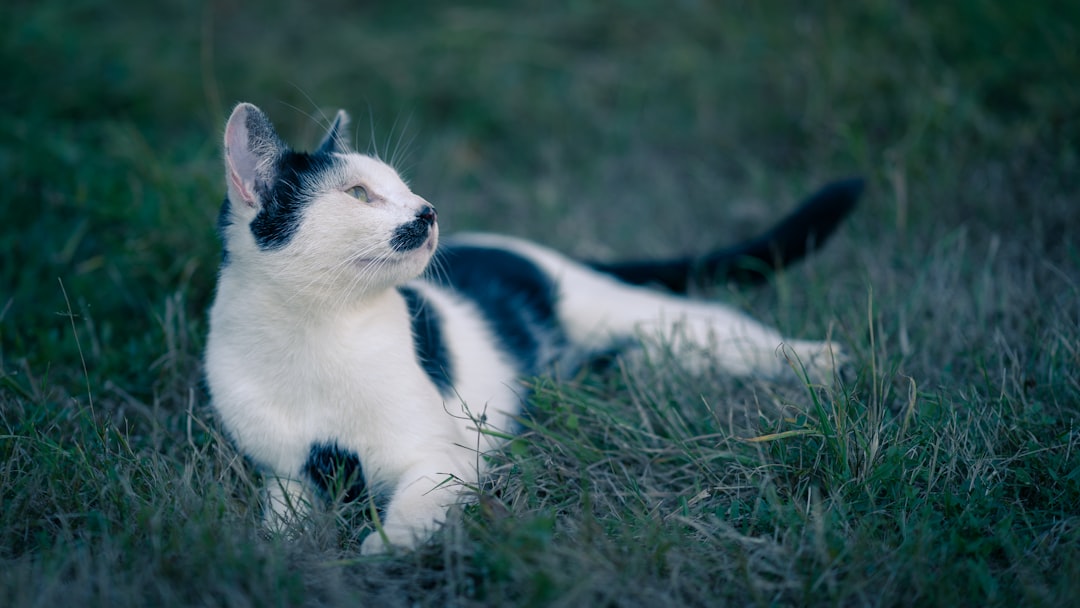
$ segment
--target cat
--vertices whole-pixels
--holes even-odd
[[[690,370],[721,370],[734,375],[777,376],[788,366],[783,353],[794,353],[812,377],[829,380],[844,356],[837,346],[821,341],[787,340],[776,331],[723,304],[692,300],[680,294],[697,280],[763,280],[765,270],[751,271],[739,261],[747,257],[770,269],[790,263],[823,242],[854,206],[863,186],[858,178],[829,184],[774,229],[755,240],[699,258],[617,263],[583,263],[522,239],[486,234],[464,234],[441,243],[436,207],[409,189],[394,169],[377,158],[353,152],[343,139],[348,117],[340,110],[321,144],[311,153],[293,151],[281,140],[267,116],[253,104],[237,104],[224,129],[224,159],[227,193],[217,221],[224,251],[210,321],[204,366],[212,404],[227,435],[263,472],[266,486],[265,522],[271,529],[287,532],[302,524],[313,502],[333,496],[362,503],[374,517],[375,530],[360,543],[362,555],[416,547],[436,532],[452,504],[466,501],[483,473],[484,452],[498,447],[515,427],[527,396],[521,379],[562,369],[574,370],[595,356],[621,350],[674,352]]]

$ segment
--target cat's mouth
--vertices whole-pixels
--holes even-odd
[[[418,242],[410,250],[398,250],[402,258],[408,258],[416,255],[429,256],[433,254],[437,246],[439,233],[437,224],[432,224],[428,230],[426,236]]]
[[[433,254],[437,247],[438,239],[438,225],[436,224],[431,230],[428,238],[425,244],[420,248],[428,254]]]
[[[437,214],[434,207],[426,206],[418,212],[414,219],[397,227],[390,239],[389,244],[394,251],[404,253],[429,246],[438,229],[437,220]]]
[[[417,257],[429,257],[433,255],[438,245],[438,229],[435,225],[420,243],[413,247],[404,251],[396,250],[391,246],[391,251],[373,256],[357,257],[353,259],[353,264],[363,267],[391,265],[397,263],[405,263],[413,260]]]

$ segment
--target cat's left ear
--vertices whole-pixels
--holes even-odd
[[[349,116],[343,109],[338,111],[334,120],[325,137],[316,150],[316,154],[329,153],[345,153],[350,151],[350,147],[344,137],[349,121]]]
[[[227,182],[230,200],[237,203],[242,201],[250,207],[257,208],[263,204],[262,194],[268,190],[276,178],[278,160],[289,150],[276,133],[267,116],[257,107],[249,103],[240,103],[233,111],[226,125],[224,143]]]

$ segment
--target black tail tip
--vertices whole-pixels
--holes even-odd
[[[834,209],[836,213],[846,214],[856,205],[865,188],[865,180],[861,177],[855,176],[830,182],[820,189],[813,198]]]
[[[808,253],[821,247],[854,209],[865,187],[865,181],[860,177],[851,177],[827,183],[806,199],[800,207],[786,217],[769,232],[742,247],[742,255],[767,262],[774,268],[784,267],[803,257]]]

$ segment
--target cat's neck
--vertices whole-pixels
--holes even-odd
[[[221,270],[218,291],[228,291],[229,299],[218,298],[229,303],[241,314],[257,316],[269,320],[286,320],[298,329],[320,325],[345,317],[362,317],[368,314],[379,314],[388,302],[401,298],[393,286],[377,288],[359,282],[351,290],[332,285],[328,287],[317,280],[297,276],[290,281],[282,282],[278,276],[268,276],[260,265],[254,262],[245,264],[245,260],[235,260]]]

